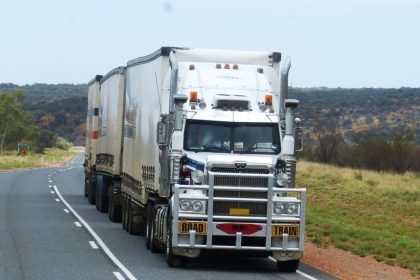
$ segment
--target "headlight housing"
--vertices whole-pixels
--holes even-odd
[[[299,210],[300,208],[298,203],[292,202],[275,202],[273,205],[273,215],[280,215],[295,216],[299,215]]]
[[[205,211],[205,201],[200,200],[180,199],[179,204],[180,212],[197,213],[204,213]]]
[[[191,172],[191,178],[195,184],[202,184],[204,180],[204,173],[200,170],[195,170]]]
[[[276,178],[277,185],[279,186],[286,187],[288,185],[289,177],[286,173],[279,173]]]

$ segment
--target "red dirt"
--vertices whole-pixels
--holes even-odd
[[[420,279],[420,276],[415,277],[411,276],[410,271],[402,268],[385,264],[377,261],[372,256],[363,257],[357,256],[350,253],[330,246],[326,248],[319,247],[312,243],[306,242],[304,256],[302,260],[304,263],[312,266],[320,270],[328,273],[338,278],[348,280],[416,280]]]

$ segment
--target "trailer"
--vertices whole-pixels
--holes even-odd
[[[95,204],[95,194],[94,189],[96,186],[96,159],[97,149],[98,127],[99,101],[99,91],[100,85],[99,83],[102,78],[102,75],[96,75],[88,84],[88,106],[87,110],[86,131],[85,154],[84,166],[85,176],[85,182],[84,195],[87,197],[90,204]]]

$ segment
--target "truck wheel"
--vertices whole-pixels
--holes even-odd
[[[89,204],[94,205],[95,203],[96,186],[96,182],[91,182],[93,181],[89,180],[88,187],[88,200]]]
[[[133,206],[131,201],[129,199],[128,203],[127,220],[127,228],[128,232],[130,235],[134,235],[135,233],[134,229],[133,212]]]
[[[291,260],[287,261],[277,261],[277,267],[280,272],[296,272],[297,268],[298,270],[299,262],[301,261],[297,260]]]
[[[151,219],[150,236],[150,251],[153,253],[161,253],[162,251],[155,237],[156,231],[154,222],[156,218],[156,211],[155,207],[152,207],[151,215]]]
[[[111,186],[108,191],[108,208],[109,218],[111,221],[116,223],[121,222],[121,207],[119,206],[115,206],[113,199],[113,190],[112,186]]]
[[[151,234],[151,226],[152,222],[153,202],[150,202],[147,207],[147,213],[146,230],[145,242],[147,250],[150,250]]]
[[[87,197],[88,197],[88,178],[87,180],[86,176],[85,174],[85,178],[84,182],[85,180],[84,192],[84,196]]]
[[[97,177],[96,198],[96,207],[98,211],[102,213],[106,213],[108,209],[108,202],[107,181],[108,181],[106,177],[102,175],[98,175]]]
[[[127,231],[127,201],[125,196],[123,196],[122,199],[122,228]]]
[[[172,216],[169,216],[168,221],[166,237],[165,251],[165,255],[166,261],[169,267],[183,267],[185,266],[187,262],[187,258],[182,256],[174,255],[172,252]],[[168,215],[170,215],[170,211],[168,208]]]

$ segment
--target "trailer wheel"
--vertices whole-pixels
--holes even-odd
[[[122,199],[122,227],[126,232],[127,230],[127,201],[126,196],[123,196]]]
[[[108,210],[110,222],[111,221],[116,223],[121,221],[121,207],[119,207],[115,206],[113,196],[113,186],[111,186],[108,191]]]
[[[296,272],[299,266],[299,260],[291,260],[287,261],[277,261],[277,267],[279,271],[284,272]]]
[[[183,267],[185,266],[187,262],[187,258],[182,256],[174,255],[172,252],[172,217],[170,213],[170,210],[168,209],[169,216],[168,221],[166,237],[165,251],[165,255],[166,261],[169,267]]]
[[[88,175],[85,175],[85,178],[84,183],[85,181],[84,190],[84,196],[87,197],[88,197],[88,183],[89,185],[88,181],[89,182],[87,177],[86,176]]]
[[[136,234],[135,229],[134,220],[133,222],[134,217],[133,212],[133,208],[134,208],[132,203],[130,199],[128,202],[127,220],[127,226],[128,232],[130,235],[134,235]]]
[[[106,213],[108,209],[108,202],[107,181],[108,181],[106,177],[102,175],[98,175],[97,177],[96,196],[96,207],[98,211],[102,213]]]
[[[150,202],[147,207],[147,213],[146,230],[145,242],[147,250],[150,250],[151,236],[151,229],[153,209],[153,202]]]
[[[89,204],[93,205],[95,204],[96,188],[96,182],[92,182],[92,179],[91,181],[92,176],[90,176],[88,183],[88,200]]]

